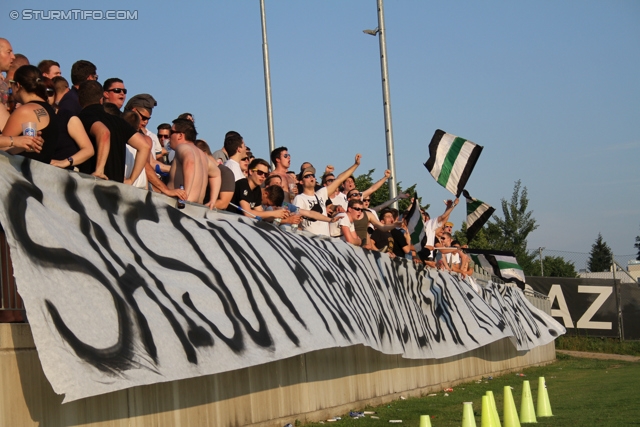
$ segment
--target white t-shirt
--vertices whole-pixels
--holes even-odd
[[[429,246],[434,246],[435,242],[435,238],[437,229],[441,226],[441,225],[442,224],[437,222],[437,218],[432,218],[434,219],[431,219],[425,223],[425,232],[427,239],[427,243],[425,243]]]
[[[351,232],[355,232],[355,228],[354,224],[350,220],[348,215],[344,214],[344,216],[340,218],[338,222],[339,228],[342,232],[342,226],[346,226]],[[340,236],[342,240],[346,242],[347,241],[343,233]]]
[[[131,175],[135,162],[135,158],[137,150],[126,143],[127,152],[126,150],[125,165],[125,179],[128,179]],[[143,168],[138,178],[134,181],[132,185],[137,188],[148,190],[148,182],[145,169]]]
[[[348,206],[348,202],[347,197],[344,193],[340,192],[337,196],[331,199],[332,203],[336,206],[340,206],[346,211]]]
[[[241,179],[246,178],[239,164],[239,163],[232,159],[228,159],[224,164],[224,166],[227,166],[234,174],[235,180],[236,182]]]
[[[152,142],[152,150],[151,155],[156,159],[156,155],[162,151],[162,146],[156,134],[146,129],[146,130],[145,134],[151,138]]]
[[[301,209],[313,210],[324,215],[327,215],[326,206],[326,202],[328,199],[327,191],[326,187],[323,187],[314,194],[310,196],[302,193],[296,196],[293,202],[294,205]],[[318,235],[330,236],[329,223],[306,218],[300,224],[304,230],[312,233]]]
[[[346,213],[339,213],[334,215],[334,218],[338,218],[338,220],[333,222],[329,223],[330,232],[330,236],[333,237],[341,237],[342,233],[342,231],[340,227],[340,218],[346,216]]]

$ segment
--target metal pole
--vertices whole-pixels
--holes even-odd
[[[269,147],[269,153],[275,149],[275,140],[273,120],[272,102],[271,93],[270,67],[269,62],[269,56],[267,39],[266,18],[264,0],[260,0],[262,31],[262,41],[263,59],[264,69],[265,89],[268,127]]]
[[[542,255],[542,251],[546,248],[540,247],[539,248],[539,255],[541,271],[541,277],[544,277],[543,260]]]
[[[624,334],[622,313],[622,309],[620,289],[620,285],[616,281],[616,274],[617,266],[613,255],[611,259],[612,263],[612,270],[614,285],[616,296],[616,303],[618,314],[618,326],[619,338],[621,342],[624,341]]]
[[[383,101],[385,125],[385,131],[388,169],[391,171],[391,177],[389,181],[389,196],[391,200],[397,196],[396,183],[396,175],[394,149],[392,123],[390,95],[386,45],[386,32],[384,18],[383,0],[377,0],[378,16],[379,39],[381,60],[382,86],[383,94]],[[392,205],[397,209],[397,201]]]

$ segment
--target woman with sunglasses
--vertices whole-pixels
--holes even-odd
[[[24,65],[18,69],[10,82],[14,96],[22,105],[11,114],[3,130],[3,135],[16,137],[22,134],[22,123],[34,121],[37,125],[37,130],[44,141],[40,153],[30,148],[12,147],[7,151],[13,154],[19,154],[41,162],[48,163],[61,168],[68,168],[81,163],[93,156],[94,150],[81,122],[75,115],[70,119],[67,128],[69,134],[76,142],[80,149],[74,154],[63,160],[53,160],[53,154],[58,143],[59,135],[59,127],[57,117],[53,108],[46,100],[48,99],[45,82],[40,70],[36,67],[31,65]]]

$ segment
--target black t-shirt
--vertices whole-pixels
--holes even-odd
[[[394,240],[393,251],[396,256],[404,258],[406,254],[403,250],[404,247],[408,246],[404,233],[399,229],[394,229],[390,232]]]
[[[136,133],[135,129],[131,126],[122,118],[105,112],[102,104],[94,104],[84,108],[78,116],[82,122],[86,131],[90,138],[96,152],[96,154],[78,167],[81,172],[89,174],[93,173],[96,167],[97,153],[98,149],[95,138],[91,135],[90,131],[93,124],[98,121],[104,124],[109,130],[111,135],[109,152],[105,166],[104,173],[111,181],[124,182],[126,151],[126,144],[131,137]]]
[[[250,207],[253,209],[257,206],[261,206],[262,202],[262,189],[258,186],[251,190],[247,178],[239,179],[235,184],[235,191],[231,203],[237,206],[241,206],[239,202],[243,200],[249,203]],[[227,211],[240,214],[244,213],[237,209],[230,204],[227,209]]]
[[[390,232],[387,232],[377,229],[371,234],[371,238],[374,242],[376,247],[380,250],[386,247],[388,248],[384,252],[392,252],[395,245],[395,240]]]

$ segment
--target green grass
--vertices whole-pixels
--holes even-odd
[[[477,426],[480,427],[481,397],[489,390],[493,391],[501,420],[503,416],[503,387],[508,385],[514,388],[512,392],[518,413],[520,413],[523,380],[529,380],[535,407],[537,403],[538,377],[544,376],[554,417],[538,418],[538,426],[617,426],[640,425],[640,363],[574,358],[558,354],[556,362],[547,366],[530,368],[523,371],[525,378],[510,374],[477,383],[459,384],[446,398],[442,391],[433,397],[410,398],[374,408],[352,408],[359,411],[368,410],[377,412],[378,419],[364,418],[352,419],[346,414],[334,414],[343,420],[323,424],[334,426],[389,426],[389,420],[400,419],[403,426],[419,426],[419,415],[430,414],[432,427],[461,426],[463,402],[473,402]],[[315,423],[306,426],[320,426]]]
[[[640,356],[640,341],[628,341],[620,342],[619,340],[611,338],[604,338],[581,336],[562,335],[556,341],[556,349],[591,352],[604,353],[627,355]]]

